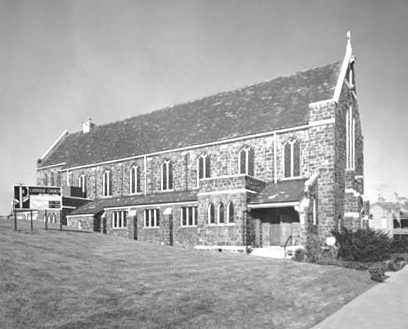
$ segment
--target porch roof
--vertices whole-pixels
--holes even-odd
[[[78,208],[68,215],[69,216],[87,215],[92,214],[97,214],[108,208],[115,208],[139,206],[145,205],[148,206],[172,203],[186,202],[193,201],[191,202],[197,201],[197,191],[184,191],[180,192],[165,192],[146,195],[131,195],[97,199]]]
[[[276,205],[281,204],[292,204],[295,202],[300,202],[304,196],[304,192],[306,179],[298,179],[294,180],[282,180],[276,183],[272,182],[267,184],[265,188],[261,191],[249,201],[249,205],[276,204]]]

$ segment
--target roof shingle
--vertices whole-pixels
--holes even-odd
[[[78,215],[97,214],[101,212],[106,208],[134,206],[145,205],[153,205],[170,203],[187,202],[191,201],[192,202],[197,201],[197,191],[181,191],[179,192],[166,192],[147,195],[133,195],[112,197],[110,198],[97,199],[86,204],[73,211],[68,215]]]
[[[329,65],[300,72],[287,77],[282,77],[231,91],[218,94],[120,121],[95,127],[88,133],[77,132],[66,136],[39,164],[39,168],[53,164],[66,163],[66,167],[73,167],[146,154],[160,151],[205,143],[303,125],[308,123],[308,104],[332,98],[335,88],[340,69],[340,61]]]
[[[250,204],[278,203],[289,202],[293,202],[300,201],[304,196],[304,192],[306,179],[299,179],[295,180],[284,180],[277,183],[268,183],[264,189],[251,199]]]

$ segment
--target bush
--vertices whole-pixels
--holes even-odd
[[[336,238],[339,248],[338,258],[339,258],[345,261],[368,262],[374,262],[383,261],[389,259],[391,255],[391,248],[392,240],[386,233],[369,228],[370,229],[359,229],[354,232],[343,227],[341,230],[333,230],[332,233]]]
[[[391,246],[391,252],[394,253],[404,253],[408,252],[408,235],[397,235],[399,236],[394,236]]]
[[[318,260],[317,259],[316,264],[323,265],[329,265],[336,266],[344,268],[357,270],[362,271],[366,271],[369,267],[370,263],[364,263],[352,261],[345,261],[337,259],[329,258],[322,258]]]
[[[322,247],[324,246],[324,243],[320,237],[315,233],[310,231],[307,237],[307,239],[305,249],[305,253],[309,262],[314,263],[316,262],[323,257]]]
[[[293,260],[300,262],[301,262],[305,259],[306,255],[305,250],[303,248],[299,248],[295,250],[295,254],[294,255]]]

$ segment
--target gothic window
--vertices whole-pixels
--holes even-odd
[[[232,202],[230,202],[227,207],[227,223],[234,223],[234,206]]]
[[[162,178],[161,183],[161,187],[162,191],[172,190],[173,188],[173,182],[172,163],[169,161],[167,160],[163,162],[161,166],[161,176]]]
[[[134,194],[140,192],[140,171],[138,166],[133,166],[130,170],[130,194]]]
[[[84,174],[80,175],[78,182],[79,187],[80,187],[82,192],[85,193],[86,191],[86,176],[87,175]]]
[[[254,151],[253,149],[249,147],[244,147],[239,153],[239,173],[253,176],[254,174]]]
[[[355,120],[353,114],[353,110],[352,106],[350,106],[346,114],[346,169],[355,169]]]
[[[111,172],[110,170],[106,170],[103,175],[103,196],[106,197],[111,196],[112,194],[112,177]]]
[[[300,141],[296,140],[292,140],[285,143],[283,147],[283,160],[284,178],[289,178],[300,177]]]
[[[208,224],[210,224],[214,225],[215,223],[215,211],[213,203],[210,203],[208,207]]]
[[[199,184],[199,180],[205,178],[209,178],[211,173],[210,160],[210,156],[207,154],[202,154],[197,160],[197,185]]]
[[[218,206],[218,212],[217,210],[218,216],[218,224],[225,224],[224,213],[224,207],[223,203],[220,203]]]

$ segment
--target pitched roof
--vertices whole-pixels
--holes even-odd
[[[67,216],[74,215],[78,215],[97,214],[101,212],[106,208],[121,207],[129,207],[141,205],[151,205],[182,202],[197,201],[197,191],[181,191],[179,192],[167,192],[148,195],[132,195],[107,198],[97,199],[82,206],[72,212]]]
[[[304,196],[304,192],[306,179],[300,179],[296,180],[284,180],[280,181],[276,184],[272,182],[267,184],[264,189],[251,199],[249,203],[252,204],[278,203],[289,202],[301,201]]]
[[[252,85],[239,89],[218,94],[116,122],[94,127],[89,133],[83,134],[82,131],[67,135],[57,146],[52,149],[39,165],[39,168],[55,164],[66,163],[66,167],[71,167],[102,162],[177,148],[244,136],[307,124],[309,115],[308,106],[311,103],[332,98],[333,96],[341,66],[340,61],[322,67],[306,70],[287,77],[280,77],[276,79]]]

